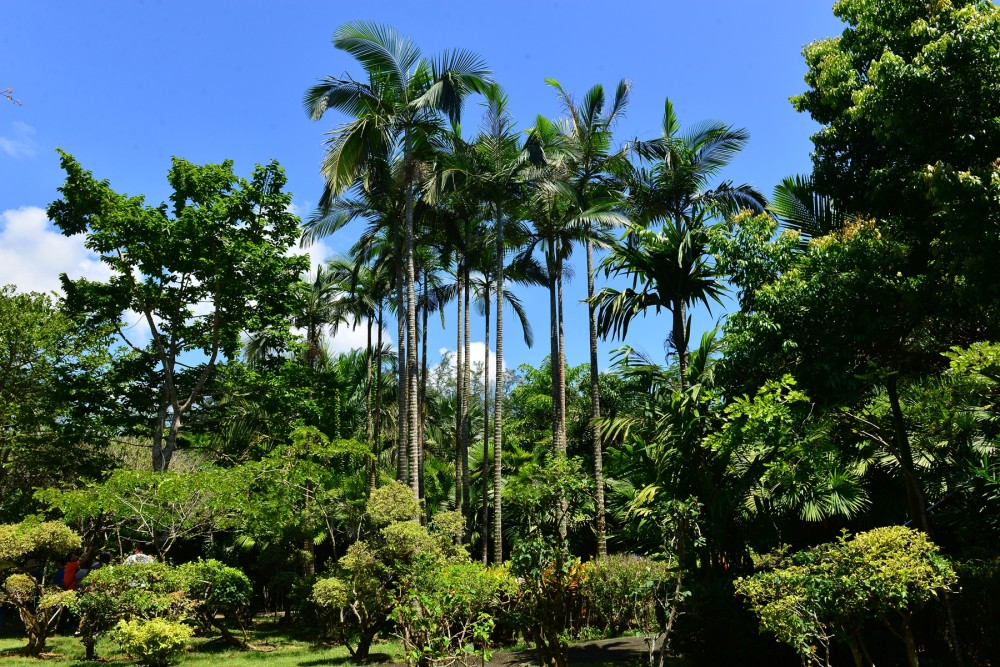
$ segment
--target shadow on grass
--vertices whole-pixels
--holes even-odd
[[[305,660],[298,662],[299,667],[316,667],[346,665],[358,665],[369,664],[376,665],[389,663],[392,659],[391,655],[383,653],[371,653],[366,661],[360,662],[353,661],[350,656]]]

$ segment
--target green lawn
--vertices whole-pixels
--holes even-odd
[[[286,628],[275,623],[259,621],[250,641],[258,650],[240,651],[222,647],[217,640],[196,638],[181,662],[181,667],[221,665],[225,667],[309,667],[338,666],[349,667],[353,664],[345,647],[317,646],[314,635],[307,630]],[[85,661],[84,648],[78,638],[70,636],[58,636],[49,638],[44,662],[16,655],[24,643],[24,639],[8,635],[0,637],[0,666],[98,667],[117,664],[124,666],[132,664],[114,642],[104,638],[97,646],[98,661]],[[383,642],[372,646],[370,663],[403,662],[403,654],[400,644],[392,642]],[[611,656],[592,656],[585,661],[589,667],[641,667],[646,664],[645,656],[633,655],[627,657],[620,655],[606,663],[598,662]],[[528,656],[522,655],[499,657],[498,664],[507,667],[519,663]],[[686,667],[689,663],[676,659],[670,661],[671,667]],[[505,650],[524,651],[528,646],[520,644]]]
[[[226,667],[250,667],[265,664],[269,667],[311,667],[351,665],[346,648],[316,646],[310,637],[290,634],[275,626],[263,625],[253,634],[252,643],[259,646],[259,650],[241,651],[220,648],[217,642],[196,638],[181,665],[204,666],[222,664]],[[47,660],[43,664],[64,667],[98,667],[116,663],[131,664],[112,641],[105,639],[98,643],[97,651],[100,661],[85,661],[84,648],[79,639],[71,636],[56,636],[47,641]],[[17,656],[17,652],[24,644],[23,639],[3,636],[0,640],[0,665],[40,665],[38,661]],[[371,657],[375,662],[393,662],[403,659],[399,644],[386,642],[373,646]]]

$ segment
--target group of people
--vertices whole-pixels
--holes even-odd
[[[110,565],[112,560],[112,554],[108,551],[102,551],[98,554],[88,557],[81,562],[78,554],[73,554],[61,569],[57,571],[55,581],[66,590],[76,590],[87,576],[91,572]],[[142,548],[137,546],[131,555],[124,559],[123,565],[142,564],[149,563],[154,560],[152,556],[145,554]]]

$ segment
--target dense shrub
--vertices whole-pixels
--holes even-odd
[[[113,629],[119,621],[146,620],[156,618],[179,620],[190,614],[192,602],[185,592],[186,582],[178,570],[159,562],[152,563],[105,567],[91,572],[84,580],[72,610],[81,617],[79,629],[81,639],[87,651],[87,659],[94,659],[94,648],[100,637]]]
[[[976,665],[1000,665],[1000,635],[995,631],[1000,625],[1000,558],[960,562],[955,565],[959,585],[961,589],[959,594],[954,596],[956,619],[960,631],[963,648]],[[923,624],[933,629],[944,628],[946,620],[940,612]]]
[[[181,565],[178,569],[183,582],[186,594],[191,601],[193,614],[203,630],[207,631],[212,627],[217,628],[224,638],[232,644],[245,645],[246,633],[245,615],[252,599],[253,587],[249,579],[243,572],[212,559],[199,560]],[[222,618],[238,625],[244,637],[242,642],[232,635]]]
[[[545,539],[524,540],[513,549],[511,560],[512,571],[521,583],[515,610],[515,619],[527,637],[534,643],[544,662],[559,667],[565,667],[568,663],[568,643],[574,623],[582,614],[582,606],[578,592],[583,571],[580,560],[570,555],[563,545],[557,545]]]
[[[23,651],[27,655],[38,655],[44,650],[47,638],[55,628],[65,606],[72,602],[75,595],[73,591],[66,591],[49,580],[53,560],[79,549],[81,541],[78,535],[62,523],[27,520],[19,524],[0,525],[0,577],[4,577],[0,586],[0,604],[5,602],[17,609],[27,637],[27,644]]]
[[[443,566],[434,559],[428,559],[414,568],[406,591],[402,594],[394,612],[410,663],[427,664],[468,663],[469,659],[478,654],[484,661],[489,660],[490,639],[496,616],[509,608],[517,593],[518,584],[506,567],[489,568],[477,562],[452,563]]]
[[[612,555],[585,564],[580,589],[585,608],[589,611],[591,624],[595,624],[605,629],[613,636],[618,636],[627,631],[650,631],[657,627],[657,594],[659,589],[666,585],[671,576],[670,568],[665,564],[648,558],[632,555]]]
[[[803,659],[818,664],[829,659],[829,645],[833,639],[847,644],[858,664],[869,655],[863,635],[865,623],[870,620],[880,621],[902,639],[909,665],[917,665],[918,651],[911,625],[912,615],[956,581],[955,571],[924,533],[903,526],[880,528],[794,554],[786,561],[779,560],[776,568],[736,581],[737,592],[746,596],[751,607],[760,618],[761,626],[795,649]]]
[[[419,506],[408,486],[392,481],[373,492],[366,508],[372,526],[363,538],[351,545],[330,575],[320,578],[312,588],[312,602],[321,609],[331,635],[346,646],[355,659],[364,660],[376,636],[388,626],[389,616],[407,600],[412,601],[421,589],[418,580],[437,570],[468,561],[468,553],[461,543],[464,521],[460,514],[452,512],[438,513],[429,528],[412,519]],[[409,641],[404,629],[404,640],[413,652],[423,651],[427,643],[422,626],[453,612],[448,601],[427,598],[428,607],[422,610],[420,601],[414,602],[412,618],[407,611],[396,619],[411,623],[413,640]],[[447,640],[444,647],[438,646],[433,650],[444,653],[455,643]],[[454,612],[454,618],[464,617],[462,612]],[[471,636],[470,632],[458,631],[463,636]]]
[[[375,527],[383,527],[395,522],[403,522],[414,519],[418,514],[420,505],[413,495],[413,491],[406,485],[398,482],[392,482],[380,487],[373,492],[366,505],[366,512]]]
[[[123,651],[139,664],[148,667],[164,667],[178,660],[193,632],[191,628],[179,622],[161,618],[139,619],[131,621],[120,621],[114,628],[112,634],[115,641],[119,643]]]

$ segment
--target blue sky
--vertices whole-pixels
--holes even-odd
[[[322,75],[361,74],[353,59],[331,47],[331,33],[342,22],[360,19],[388,24],[411,37],[428,56],[450,47],[470,48],[483,56],[509,94],[518,124],[527,128],[538,113],[557,118],[561,109],[545,77],[557,78],[566,89],[580,95],[596,82],[612,88],[621,77],[633,81],[631,104],[618,130],[622,139],[657,135],[665,95],[671,98],[684,125],[712,118],[750,130],[751,144],[734,162],[724,178],[753,184],[767,194],[784,175],[809,171],[810,136],[817,126],[791,108],[788,97],[804,90],[801,46],[843,30],[826,0],[603,2],[412,3],[389,1],[375,3],[152,0],[89,3],[65,1],[5,2],[0,54],[0,89],[12,87],[23,105],[0,102],[0,282],[36,290],[56,289],[58,273],[101,277],[103,268],[83,251],[81,240],[58,237],[42,213],[63,180],[54,148],[61,147],[118,190],[159,203],[169,195],[164,176],[174,155],[200,163],[234,159],[239,172],[247,175],[254,164],[277,158],[286,170],[296,206],[303,216],[313,208],[322,186],[318,171],[324,133],[342,119],[329,115],[315,124],[302,112],[301,95]],[[585,273],[581,265],[566,292],[567,362],[573,364],[587,361]],[[546,353],[547,295],[537,288],[524,294],[540,342],[530,351],[510,327],[505,342],[505,365],[539,361]],[[632,325],[629,342],[661,359],[668,314]],[[355,232],[350,228],[313,250],[314,258],[348,248]],[[430,349],[454,347],[454,331],[442,331],[435,323]],[[470,134],[477,125],[481,110],[474,99],[467,105],[462,124]],[[363,340],[360,332],[340,336],[341,347]],[[602,367],[618,342],[602,343]],[[695,327],[704,329],[712,320],[699,313]],[[482,323],[474,322],[474,340],[482,340]]]

